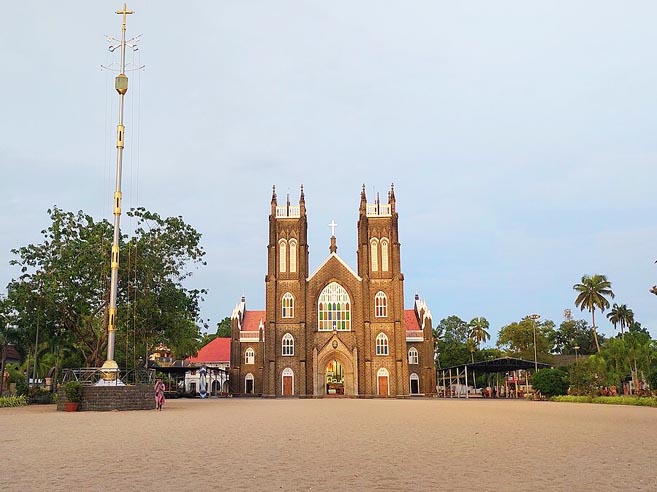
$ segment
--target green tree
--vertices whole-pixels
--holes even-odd
[[[534,360],[534,321],[529,318],[525,318],[518,322],[514,322],[501,328],[498,334],[497,347],[502,350],[508,355],[529,360]],[[542,362],[551,362],[552,358],[550,354],[553,346],[554,335],[554,323],[550,320],[536,321],[536,345],[537,359]]]
[[[224,317],[217,325],[216,337],[223,338],[231,338],[231,317]]]
[[[544,396],[549,397],[566,394],[569,386],[568,374],[558,369],[539,369],[531,378],[533,388],[538,391]]]
[[[112,239],[112,225],[106,220],[98,222],[83,212],[67,212],[55,207],[49,211],[51,225],[42,232],[44,241],[11,250],[16,257],[9,263],[20,268],[21,275],[8,284],[8,299],[18,314],[16,323],[21,336],[20,344],[39,357],[39,352],[53,347],[55,339],[61,348],[81,355],[86,366],[98,366],[103,362],[107,341],[106,307],[109,301],[109,256]],[[191,266],[203,264],[204,251],[200,245],[200,234],[179,217],[165,218],[140,208],[127,213],[137,221],[132,238],[122,235],[120,246],[122,262],[119,272],[117,362],[133,357],[125,348],[128,343],[145,355],[157,343],[165,343],[176,355],[185,355],[195,350],[199,340],[199,306],[204,290],[187,289],[183,284],[192,274]],[[34,344],[36,326],[40,329],[39,347]]]
[[[592,331],[585,320],[576,320],[571,319],[564,320],[555,332],[554,339],[554,349],[555,353],[566,354],[574,354],[576,346],[579,354],[586,355],[596,352],[595,342]],[[602,344],[604,339],[603,335],[598,335]]]
[[[625,304],[619,305],[614,303],[611,310],[606,316],[613,325],[616,330],[618,325],[620,326],[621,336],[624,332],[624,329],[629,327],[633,324],[634,320],[634,314],[632,310],[628,308]]]
[[[449,367],[466,363],[470,360],[469,351],[467,345],[469,330],[468,323],[457,316],[453,315],[441,320],[434,330],[434,337],[436,341],[436,348],[437,360],[439,367]]]
[[[585,359],[580,359],[578,363],[571,365],[569,369],[569,375],[571,383],[571,391],[577,395],[588,395],[595,396],[600,394],[600,388],[616,384],[615,376],[608,370],[609,363],[603,354],[599,353],[591,356]]]
[[[591,327],[594,337],[597,351],[600,352],[600,345],[595,324],[595,309],[598,308],[602,313],[610,306],[607,297],[616,297],[611,289],[611,283],[605,275],[595,274],[593,276],[585,275],[581,278],[581,283],[573,284],[573,288],[578,294],[575,300],[575,305],[583,311],[585,309],[591,312],[592,318],[592,323]]]

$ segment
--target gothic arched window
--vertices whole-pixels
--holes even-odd
[[[245,352],[245,364],[254,364],[255,362],[255,354],[253,349],[249,347]]]
[[[287,242],[284,238],[279,241],[279,268],[280,272],[286,272],[287,252]]]
[[[387,297],[385,293],[379,290],[375,296],[375,317],[387,317]]]
[[[388,271],[389,267],[389,251],[388,247],[389,243],[387,239],[383,238],[380,243],[381,251],[381,267],[382,271]]]
[[[415,347],[411,347],[408,352],[408,363],[411,364],[418,364],[419,362],[419,357],[417,349]]]
[[[379,242],[378,239],[374,238],[370,240],[371,246],[371,270],[374,271],[378,271],[378,246]]]
[[[293,273],[297,271],[297,241],[294,239],[290,239],[289,242],[289,270]]]
[[[294,338],[290,333],[286,333],[282,339],[282,356],[294,356]]]
[[[319,297],[318,304],[318,331],[330,331],[334,330],[341,331],[351,331],[351,307],[349,294],[343,287],[336,282],[331,282],[322,291]]]
[[[294,318],[294,296],[288,292],[283,295],[282,300],[282,318]]]
[[[384,333],[380,333],[376,339],[376,355],[388,355],[389,351],[388,338]]]

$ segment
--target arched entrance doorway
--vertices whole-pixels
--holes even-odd
[[[283,396],[290,396],[294,394],[294,374],[292,369],[288,367],[289,368],[285,368],[282,374],[282,392]]]
[[[380,368],[377,373],[377,396],[389,396],[389,374],[386,368]]]
[[[344,395],[344,369],[338,360],[334,359],[327,364],[325,372],[326,390],[325,394],[332,395]]]
[[[358,371],[358,354],[356,348],[349,350],[335,334],[324,346],[321,350],[314,349],[313,354],[313,392],[314,396],[335,395],[355,396],[359,394]]]

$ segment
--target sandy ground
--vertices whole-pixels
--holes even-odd
[[[168,400],[164,411],[56,413],[54,405],[0,409],[0,491],[45,491],[274,490],[553,491],[657,491],[657,408],[496,400],[357,400],[345,399],[299,400],[229,398],[205,400]]]

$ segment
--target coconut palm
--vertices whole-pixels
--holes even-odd
[[[632,310],[628,308],[625,304],[619,306],[618,304],[614,303],[610,312],[606,315],[609,320],[613,325],[615,329],[620,325],[621,335],[625,334],[624,333],[624,328],[629,328],[634,321],[634,314]]]
[[[471,354],[471,358],[473,364],[474,362],[474,353],[476,349],[477,345],[474,339],[472,338],[468,338],[466,342],[466,346],[470,352]]]
[[[490,335],[487,330],[489,327],[489,323],[485,318],[481,317],[477,317],[472,319],[469,324],[470,331],[469,336],[471,338],[475,341],[478,347],[481,343],[490,340]]]
[[[595,309],[597,308],[603,313],[610,305],[606,295],[614,299],[615,295],[611,289],[611,283],[605,275],[595,274],[593,276],[585,275],[581,278],[581,283],[574,284],[573,288],[578,294],[575,301],[575,305],[583,311],[585,309],[591,312],[592,316],[592,329],[596,346],[598,353],[600,349],[595,323]]]

